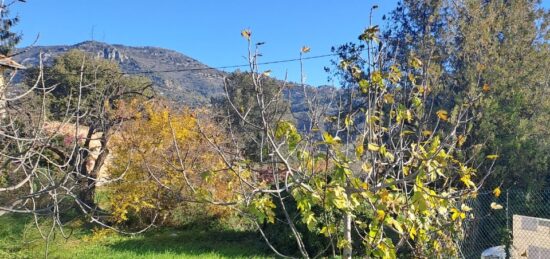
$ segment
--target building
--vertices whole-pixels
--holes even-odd
[[[12,70],[25,69],[25,67],[12,60],[11,58],[3,55],[0,55],[0,119],[5,119],[7,115],[7,102],[6,97],[7,83],[4,78],[4,74],[6,70]]]

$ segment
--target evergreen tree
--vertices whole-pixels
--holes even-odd
[[[19,21],[19,16],[11,17],[10,14],[9,7],[13,4],[17,2],[26,2],[23,0],[15,0],[17,1],[6,2],[2,1],[0,4],[0,54],[4,55],[8,55],[11,50],[20,42],[21,38],[21,34],[12,31],[12,27],[16,25]]]
[[[548,120],[549,109],[548,96],[550,78],[548,77],[546,68],[550,65],[550,56],[548,41],[548,13],[538,7],[538,1],[528,0],[503,0],[483,1],[465,1],[457,10],[456,32],[453,53],[452,74],[459,89],[471,92],[486,92],[486,97],[480,110],[480,122],[472,131],[473,139],[485,143],[484,149],[488,152],[498,152],[500,156],[496,163],[495,185],[503,182],[507,186],[514,186],[534,190],[550,186],[547,179],[550,174],[550,150]]]
[[[211,99],[212,104],[223,116],[227,118],[232,134],[236,135],[237,139],[244,141],[244,143],[240,143],[243,151],[246,156],[254,161],[261,162],[265,159],[267,154],[258,150],[264,150],[267,143],[263,132],[255,128],[262,123],[262,116],[259,112],[259,105],[255,91],[251,72],[236,71],[228,76],[225,80],[225,88],[227,96]],[[264,86],[262,90],[262,94],[267,101],[262,105],[266,106],[265,115],[269,120],[278,121],[284,118],[288,119],[290,112],[290,105],[281,96],[284,92],[283,83],[267,76],[267,74],[257,74],[256,77],[263,82]]]
[[[435,91],[434,106],[456,111],[461,108],[454,104],[463,102],[466,96],[472,96],[476,93],[484,93],[484,100],[474,113],[479,123],[472,123],[469,129],[466,144],[471,144],[471,150],[482,150],[486,154],[497,152],[501,155],[496,163],[496,172],[487,184],[491,187],[503,183],[507,186],[514,186],[531,189],[538,189],[548,187],[550,166],[548,119],[548,85],[549,79],[545,69],[550,63],[548,33],[549,13],[538,6],[540,1],[530,0],[476,0],[450,1],[406,0],[401,2],[391,16],[392,26],[386,31],[385,35],[391,43],[390,56],[400,59],[409,59],[413,54],[428,62],[423,63],[423,73],[427,71],[432,76],[425,84],[429,90]]]

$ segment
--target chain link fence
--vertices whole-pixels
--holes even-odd
[[[478,195],[476,199],[470,201],[469,206],[473,209],[474,217],[468,220],[464,225],[465,233],[464,237],[461,241],[461,251],[463,258],[496,258],[517,258],[540,259],[550,259],[550,190],[531,192],[515,190],[503,190],[500,196],[496,197],[491,193],[483,193]]]

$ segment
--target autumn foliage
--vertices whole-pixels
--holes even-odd
[[[158,103],[149,103],[139,107],[136,103],[128,103],[126,108],[137,111],[134,118],[123,126],[112,141],[112,163],[108,171],[112,182],[107,184],[109,205],[116,223],[127,221],[132,215],[151,216],[159,214],[163,220],[170,219],[171,210],[177,207],[204,216],[216,217],[225,215],[229,212],[226,207],[210,205],[218,201],[230,200],[232,195],[229,190],[233,181],[232,176],[225,170],[225,166],[219,157],[206,141],[203,134],[216,138],[220,137],[219,130],[210,122],[201,120],[200,126],[196,117],[204,111],[194,111],[187,109],[176,111]],[[201,206],[195,206],[199,202]]]

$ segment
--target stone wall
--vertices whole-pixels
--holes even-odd
[[[519,215],[513,215],[513,258],[544,259],[550,258],[550,219],[538,218]]]
[[[74,141],[78,141],[83,143],[88,133],[89,127],[80,125],[77,130],[76,125],[72,124],[59,122],[55,121],[49,121],[44,123],[44,131],[49,134],[63,137],[66,145],[71,145]],[[96,160],[100,154],[101,146],[100,138],[102,137],[102,133],[100,132],[92,135],[90,142],[90,155],[86,162],[86,168],[89,172],[93,169]],[[107,169],[112,159],[112,155],[108,154],[103,165],[100,169],[97,176],[97,181],[96,185],[100,185],[108,180],[108,174]]]

